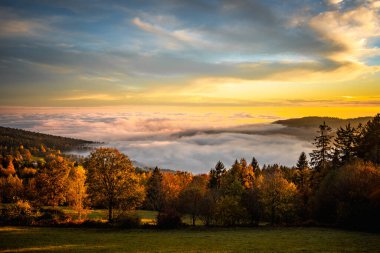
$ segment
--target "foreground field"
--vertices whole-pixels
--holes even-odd
[[[375,234],[316,228],[269,228],[251,229],[247,228],[196,230],[192,229],[168,231],[146,230],[111,230],[89,229],[58,228],[2,227],[0,231],[0,252],[92,252],[295,252],[299,251],[308,252],[380,252],[380,234]]]

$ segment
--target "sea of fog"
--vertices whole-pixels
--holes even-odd
[[[126,154],[141,166],[156,167],[177,170],[184,170],[199,173],[207,172],[220,160],[227,166],[231,166],[236,159],[245,158],[250,162],[253,156],[258,160],[261,165],[277,163],[289,166],[294,166],[302,150],[308,154],[312,148],[311,141],[307,134],[302,133],[302,129],[287,129],[283,126],[269,123],[251,124],[231,124],[239,115],[227,119],[218,115],[185,114],[177,113],[166,114],[154,113],[103,113],[94,112],[42,113],[13,113],[2,113],[0,125],[51,134],[102,142],[101,146],[115,147]]]

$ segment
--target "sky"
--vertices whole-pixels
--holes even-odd
[[[218,159],[229,156],[228,164],[232,158],[227,153],[227,146],[213,143],[213,154],[201,159],[212,147],[203,150],[194,135],[173,144],[172,134],[184,131],[215,128],[228,128],[240,125],[263,124],[279,119],[307,116],[331,116],[345,118],[374,115],[380,111],[380,0],[290,0],[179,1],[173,0],[147,1],[97,1],[1,0],[0,5],[0,116],[2,125],[74,137],[109,141],[140,159],[148,156],[152,164],[159,156],[142,150],[145,146],[165,147],[167,159],[160,164],[171,168],[184,167],[198,168],[207,158]],[[281,156],[250,149],[259,143],[287,143],[295,147],[292,158],[282,157],[278,162],[293,164],[297,152],[310,147],[305,142],[294,144],[292,137],[276,136],[269,141],[266,135],[243,136],[226,132],[217,137],[239,147],[242,154],[261,153],[262,161],[267,162]],[[184,153],[198,157],[199,163],[182,165]],[[130,143],[140,137],[156,138],[157,143]],[[196,138],[213,140],[216,136],[197,136]],[[175,164],[169,164],[169,157],[178,156]],[[175,152],[180,147],[189,148],[185,153]],[[122,139],[124,144],[116,143]]]

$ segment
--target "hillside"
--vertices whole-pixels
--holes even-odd
[[[361,123],[361,124],[365,124],[374,117],[364,117],[354,118],[344,119],[332,117],[320,117],[312,116],[310,117],[306,117],[289,119],[285,120],[279,120],[272,123],[275,124],[280,124],[289,127],[305,127],[316,128],[325,121],[327,125],[328,125],[334,129],[343,126],[347,125],[349,122],[352,126],[356,126]]]
[[[23,130],[5,127],[0,127],[0,146],[14,147],[18,147],[22,145],[26,148],[35,147],[39,147],[42,145],[46,147],[63,151],[66,151],[74,149],[80,149],[85,147],[90,144],[94,144],[94,142],[85,140],[64,137],[45,134]]]

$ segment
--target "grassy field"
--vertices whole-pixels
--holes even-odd
[[[210,229],[206,230],[192,229],[161,231],[151,229],[141,230],[115,230],[63,228],[0,227],[0,253],[11,252],[380,252],[380,235],[367,233],[317,228],[262,228]]]

